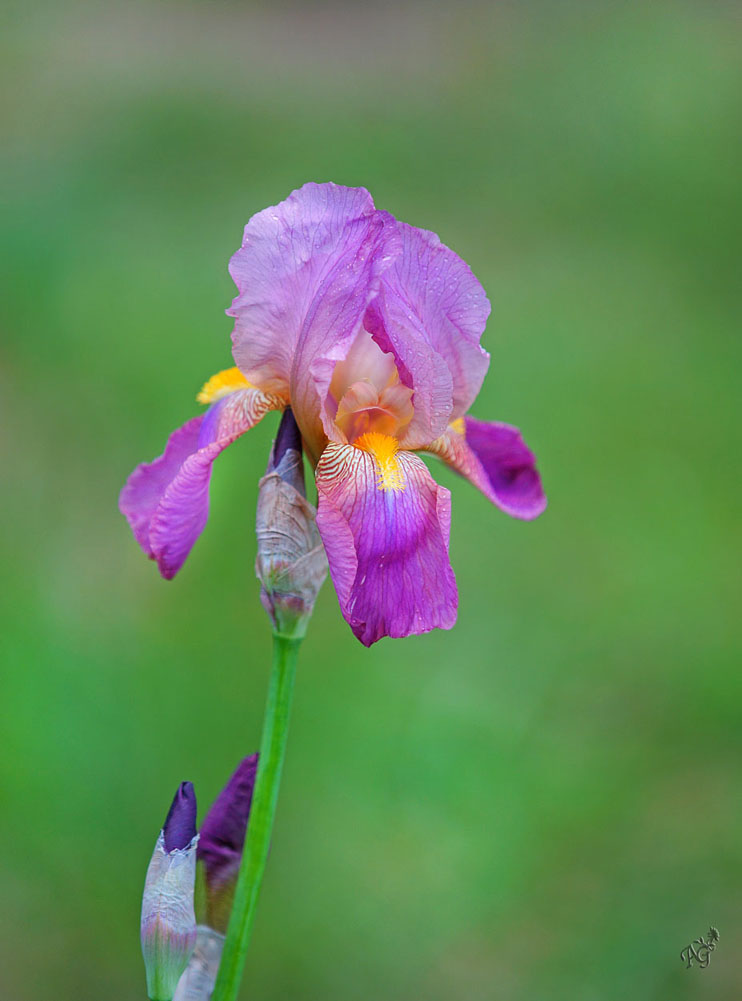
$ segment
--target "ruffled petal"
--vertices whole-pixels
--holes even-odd
[[[164,453],[152,462],[139,465],[131,474],[120,494],[119,508],[127,519],[137,541],[147,555],[156,562],[163,577],[170,579],[177,573],[204,527],[208,516],[210,479],[213,460],[225,448],[255,424],[270,410],[282,408],[286,402],[280,397],[252,388],[238,391],[220,399],[204,414],[189,421],[170,436]]]
[[[441,242],[435,233],[398,223],[403,251],[382,278],[379,296],[370,304],[365,324],[383,350],[394,352],[403,383],[414,389],[415,416],[400,441],[404,448],[420,448],[444,433],[448,424],[466,412],[479,391],[489,364],[489,356],[479,344],[491,307],[481,285],[465,262]]]
[[[434,482],[421,458],[405,452],[384,454],[347,445],[330,443],[323,453],[316,469],[318,496],[317,522],[327,553],[332,576],[343,615],[360,641],[368,646],[385,636],[399,637],[426,632],[434,628],[451,628],[456,621],[457,589],[448,554],[450,527],[450,492]]]
[[[534,455],[526,445],[518,428],[502,423],[480,421],[468,416],[463,421],[459,421],[427,449],[445,460],[456,472],[465,477],[483,492],[491,502],[510,515],[525,520],[531,520],[543,513],[547,503]]]
[[[345,355],[361,325],[366,306],[377,291],[381,272],[391,264],[400,246],[395,221],[388,214],[377,211],[366,189],[309,183],[291,194],[286,200],[255,215],[246,226],[242,247],[230,261],[230,271],[239,291],[227,314],[237,318],[233,332],[234,360],[250,381],[267,391],[290,392],[292,407],[304,438],[316,460],[333,423],[322,412],[334,362]]]
[[[144,463],[137,466],[128,479],[119,496],[119,509],[128,521],[136,540],[149,558],[156,558],[150,542],[150,525],[163,494],[187,458],[197,450],[204,414],[193,418],[170,435],[164,453],[150,463]]]

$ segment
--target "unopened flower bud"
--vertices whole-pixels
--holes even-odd
[[[205,907],[206,913],[206,924],[220,932],[225,932],[231,911],[235,886],[242,856],[258,764],[258,754],[254,754],[241,761],[203,820],[197,856],[204,869],[206,893]]]
[[[225,935],[205,925],[199,925],[197,929],[196,945],[187,967],[179,981],[173,1001],[210,1001],[214,988],[223,950]]]
[[[177,791],[156,844],[147,872],[143,896],[141,922],[141,942],[146,972],[148,997],[153,1001],[172,1001],[180,977],[187,965],[196,941],[196,923],[193,903],[198,836],[196,832],[196,799],[192,784],[184,781]]]
[[[301,437],[291,410],[287,408],[284,412],[266,473],[260,482],[257,508],[256,527],[258,542],[256,573],[261,583],[261,602],[270,616],[277,634],[293,638],[303,638],[318,593],[326,576],[328,567],[326,555],[316,524],[316,510],[305,498]]]

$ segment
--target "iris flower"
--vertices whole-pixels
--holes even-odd
[[[178,573],[207,520],[212,463],[217,455],[271,411],[291,407],[316,478],[318,526],[343,615],[360,641],[368,646],[385,636],[398,637],[454,626],[458,592],[449,559],[450,491],[435,483],[419,453],[433,453],[471,482],[498,508],[517,519],[534,519],[547,505],[533,455],[515,426],[481,421],[469,415],[489,365],[489,356],[479,344],[491,308],[483,289],[467,265],[433,233],[402,223],[376,207],[366,189],[309,183],[251,218],[229,269],[239,291],[227,313],[236,320],[232,336],[235,366],[210,378],[197,398],[209,408],[172,433],[162,456],[135,469],[121,493],[120,506],[143,550],[167,579]]]

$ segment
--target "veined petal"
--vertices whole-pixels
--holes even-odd
[[[139,465],[131,474],[120,494],[119,507],[128,521],[137,541],[148,556],[156,561],[163,577],[170,579],[177,573],[205,525],[209,507],[209,485],[213,460],[225,448],[255,424],[270,410],[283,408],[285,400],[280,397],[252,388],[237,391],[218,399],[205,414],[190,420],[170,436],[164,453],[152,462]]]
[[[344,357],[361,325],[367,304],[377,291],[381,272],[390,265],[399,247],[394,219],[376,210],[366,189],[309,183],[291,194],[286,200],[255,215],[245,227],[243,243],[230,262],[230,271],[239,291],[227,314],[237,318],[233,333],[234,359],[249,380],[266,391],[286,393],[290,389],[291,403],[302,434],[316,460],[333,423],[326,416],[324,432],[322,411],[335,360]]]
[[[394,353],[403,383],[414,388],[415,417],[400,439],[403,448],[419,448],[429,443],[444,432],[449,422],[463,415],[477,396],[489,364],[489,356],[479,344],[491,307],[481,285],[465,262],[441,242],[435,233],[398,223],[403,251],[382,278],[380,295],[370,304],[365,325],[383,349]]]
[[[331,442],[325,449],[316,468],[318,495],[317,523],[327,552],[331,573],[343,614],[356,636],[367,646],[385,636],[399,637],[426,632],[434,628],[451,628],[456,620],[457,590],[448,555],[450,528],[450,492],[434,483],[422,459],[407,452],[396,452],[396,441],[383,435],[368,435],[360,448]]]
[[[457,472],[465,477],[483,492],[488,499],[502,510],[514,517],[531,521],[543,512],[547,503],[534,455],[526,445],[518,428],[502,423],[480,421],[468,416],[463,420],[459,419],[436,441],[426,449],[442,458]]]

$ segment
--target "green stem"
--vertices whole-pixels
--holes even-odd
[[[270,843],[285,751],[299,640],[274,634],[273,662],[261,743],[259,763],[243,855],[235,891],[233,906],[212,1001],[236,1001],[242,974]]]

